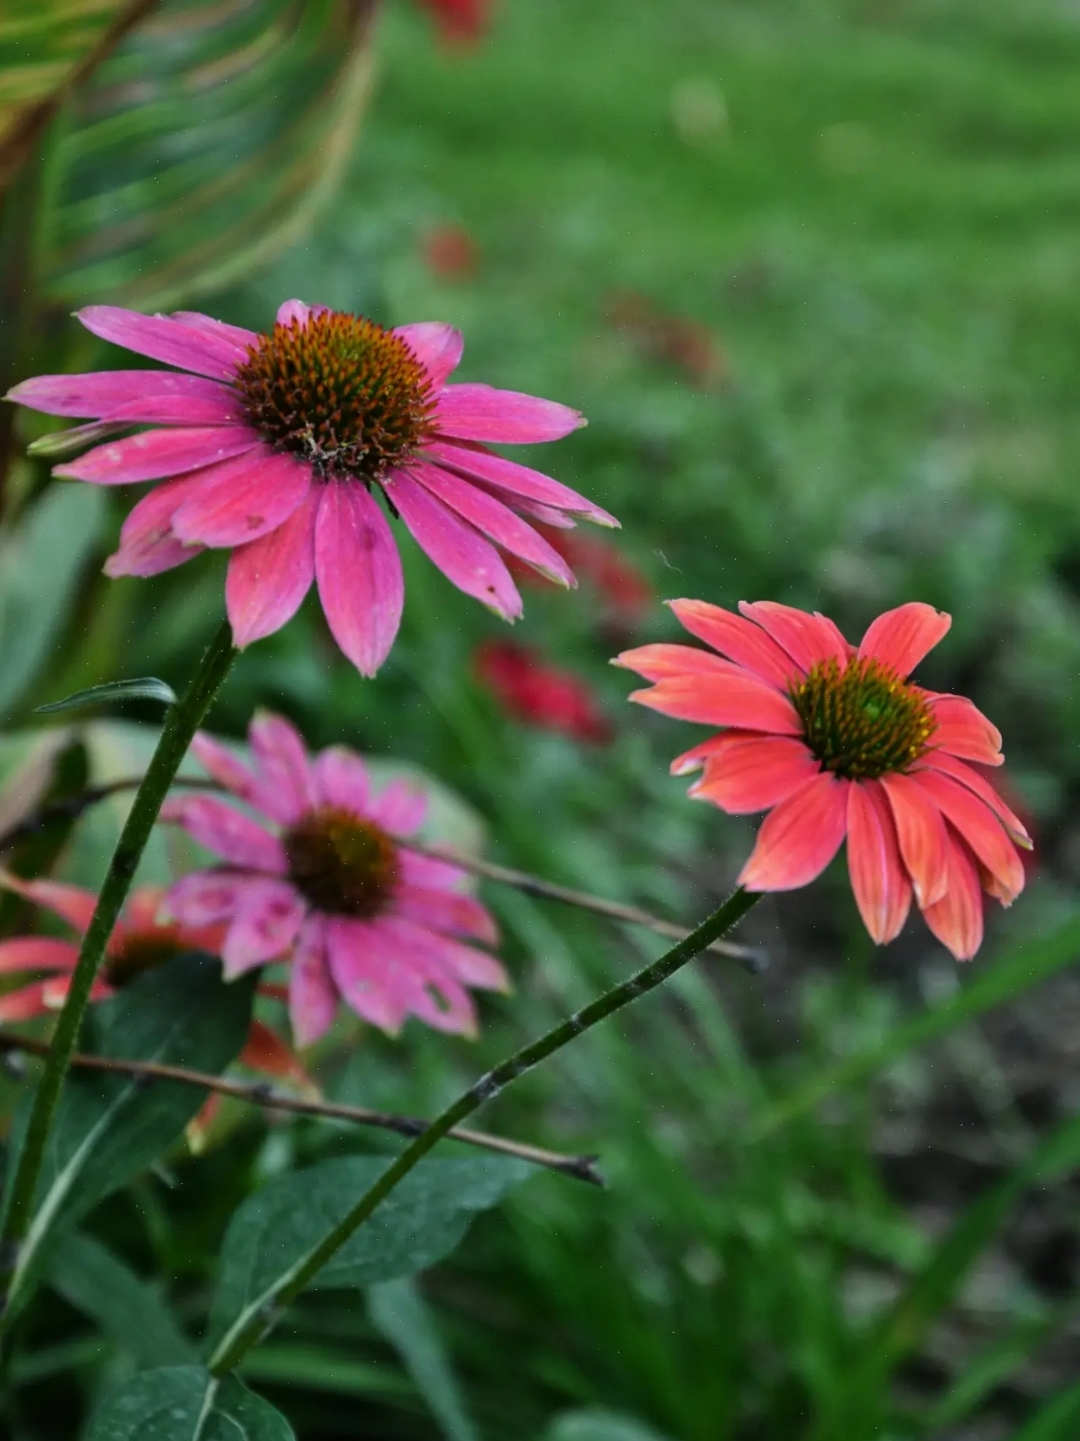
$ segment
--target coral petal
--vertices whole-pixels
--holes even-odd
[[[695,676],[738,679],[748,675],[744,668],[709,652],[693,647],[667,643],[653,643],[620,653],[611,663],[630,670],[653,683],[666,679],[691,678]]]
[[[959,961],[971,959],[981,945],[984,925],[983,904],[977,868],[965,844],[950,828],[947,836],[946,870],[947,888],[944,896],[935,903],[923,908],[924,918],[931,931]]]
[[[633,692],[629,699],[674,718],[714,725],[722,725],[780,735],[801,735],[802,725],[791,703],[766,683],[747,675],[720,679],[694,677],[664,680],[649,689]]]
[[[54,474],[60,477],[105,485],[124,485],[165,478],[213,465],[252,450],[260,441],[255,433],[237,425],[207,428],[187,428],[145,432],[98,446],[71,463],[55,467]]]
[[[824,771],[770,812],[759,830],[755,848],[738,879],[738,884],[751,891],[779,891],[799,888],[814,880],[835,856],[844,838],[846,827],[847,791],[851,783]]]
[[[693,798],[707,800],[730,814],[748,814],[772,808],[786,800],[820,773],[820,766],[801,740],[783,737],[747,737],[738,734],[720,737],[725,744],[714,751],[706,763],[704,776],[692,786],[689,793]]]
[[[99,305],[86,307],[76,313],[76,317],[94,335],[141,355],[201,375],[220,380],[230,380],[234,376],[240,356],[234,343],[207,330],[197,329],[163,315],[150,316],[118,307]]]
[[[440,435],[457,439],[490,443],[537,443],[560,439],[586,423],[580,413],[562,404],[516,392],[497,389],[484,384],[471,383],[448,386],[439,394],[435,416],[435,426]]]
[[[39,971],[71,971],[78,959],[78,948],[75,944],[50,937],[30,936],[9,939],[0,943],[0,975]]]
[[[763,601],[750,603],[740,601],[739,608],[742,615],[759,625],[795,662],[805,672],[814,665],[834,658],[845,667],[851,650],[832,622],[776,602]]]
[[[463,334],[452,326],[442,322],[418,322],[396,328],[392,333],[405,342],[425,367],[434,387],[442,387],[460,362],[464,347]]]
[[[962,837],[975,855],[997,880],[1001,893],[1008,898],[1005,903],[1010,903],[1023,889],[1025,877],[1020,856],[995,812],[967,786],[937,770],[924,769],[916,772],[912,778]]]
[[[63,918],[81,934],[87,929],[97,904],[97,899],[91,892],[69,884],[46,879],[26,880],[7,870],[0,870],[0,885]]]
[[[744,667],[763,680],[786,693],[791,683],[799,674],[788,653],[759,626],[717,606],[691,599],[676,599],[668,603],[682,625],[692,634],[732,661]]]
[[[953,695],[928,693],[928,699],[937,727],[929,741],[934,748],[948,752],[960,759],[993,766],[1002,765],[1001,732],[965,697]]]
[[[323,486],[315,529],[315,564],[319,593],[329,627],[344,654],[364,676],[374,676],[387,656],[398,631],[405,593],[400,558],[388,523],[382,511],[362,485],[336,481]]]
[[[295,615],[312,586],[315,570],[314,547],[315,525],[319,501],[318,489],[312,486],[300,504],[278,527],[258,539],[236,548],[230,557],[226,582],[226,605],[235,645],[241,649],[279,630]]]
[[[900,933],[909,912],[912,896],[912,886],[902,863],[892,812],[878,781],[868,780],[850,786],[848,797],[847,856],[851,883],[860,914],[873,940],[879,945],[887,944]]]
[[[930,749],[922,759],[917,769],[927,768],[940,771],[966,787],[982,800],[999,818],[1012,840],[1024,849],[1032,849],[1032,840],[1022,821],[1009,807],[989,782],[969,765],[944,751]]]
[[[947,885],[945,824],[939,809],[920,785],[917,777],[900,774],[888,774],[881,779],[895,823],[901,857],[913,883],[916,900],[922,909],[940,899]]]
[[[902,678],[907,677],[929,651],[939,643],[951,626],[951,616],[921,602],[910,602],[883,614],[873,621],[864,636],[858,650],[861,659],[874,658],[897,673]]]

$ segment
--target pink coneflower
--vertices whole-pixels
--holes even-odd
[[[579,413],[557,403],[480,384],[446,384],[464,349],[461,333],[442,323],[419,323],[388,331],[368,319],[292,301],[282,305],[271,333],[261,335],[194,313],[150,317],[115,307],[93,306],[77,314],[92,334],[174,367],[174,371],[146,370],[38,377],[17,385],[7,398],[49,414],[167,427],[104,443],[54,474],[110,486],[162,480],[134,508],[122,527],[120,547],[105,565],[108,575],[151,575],[178,566],[207,547],[231,549],[225,599],[235,641],[241,648],[278,630],[293,616],[314,582],[338,646],[364,675],[373,675],[385,658],[398,631],[404,595],[400,557],[378,494],[452,583],[510,621],[522,613],[520,599],[499,547],[567,587],[575,580],[564,559],[521,517],[582,516],[604,525],[618,524],[606,512],[550,477],[494,454],[486,444],[558,440],[584,423]]]
[[[552,665],[531,648],[512,641],[488,641],[478,649],[474,663],[476,677],[495,695],[503,709],[515,718],[535,727],[558,732],[576,740],[594,744],[606,744],[613,738],[613,729],[592,690],[582,678],[563,668]]]
[[[253,770],[206,734],[195,737],[194,751],[209,774],[269,822],[268,829],[219,798],[200,796],[169,799],[161,813],[223,859],[223,867],[190,874],[171,888],[165,903],[170,914],[191,925],[228,923],[222,953],[227,977],[279,959],[289,958],[289,1002],[295,1039],[304,1046],[324,1034],[341,999],[362,1018],[392,1034],[411,1013],[441,1031],[473,1034],[475,1011],[466,987],[506,989],[506,974],[495,958],[466,942],[496,943],[497,929],[487,909],[461,889],[466,877],[460,868],[401,844],[422,825],[428,804],[424,793],[399,781],[374,794],[361,757],[343,747],[331,747],[310,760],[296,730],[285,719],[263,713],[250,725]]]
[[[720,654],[680,645],[654,644],[621,654],[617,662],[655,683],[630,698],[673,717],[727,728],[673,761],[672,773],[704,772],[689,793],[735,815],[770,810],[738,882],[753,892],[803,887],[822,872],[847,837],[849,871],[858,908],[873,939],[882,945],[900,933],[914,896],[931,930],[959,960],[975,955],[983,935],[982,890],[1008,906],[1024,887],[1024,872],[1016,846],[1031,846],[1024,826],[972,764],[1001,765],[1000,734],[968,699],[924,690],[907,679],[912,669],[946,634],[952,618],[921,603],[906,604],[877,618],[856,650],[828,618],[770,602],[740,603],[741,617],[698,600],[670,602],[683,627]]]

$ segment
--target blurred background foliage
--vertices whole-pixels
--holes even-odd
[[[147,12],[31,136],[0,215],[0,361],[5,375],[133,363],[83,333],[65,313],[86,300],[193,307],[260,329],[290,294],[394,322],[439,317],[465,330],[463,375],[579,405],[591,422],[542,462],[623,519],[619,561],[592,551],[578,596],[530,588],[511,663],[502,626],[459,595],[407,543],[403,633],[377,683],[364,683],[336,652],[314,607],[242,659],[214,711],[214,728],[239,737],[256,704],[289,713],[315,746],[338,742],[422,768],[454,789],[448,831],[509,864],[689,921],[718,900],[745,858],[753,826],[688,803],[665,767],[692,732],[624,705],[628,678],[605,663],[623,643],[675,635],[659,597],[772,598],[826,610],[853,636],[880,610],[916,597],[951,611],[954,630],[921,672],[927,685],[969,693],[1005,731],[1009,782],[1038,839],[1026,895],[961,972],[916,921],[883,953],[865,938],[839,864],[812,890],[766,901],[744,928],[771,960],[760,979],[706,961],[500,1101],[486,1123],[511,1135],[601,1155],[607,1192],[539,1176],[479,1223],[458,1254],[405,1294],[307,1297],[245,1369],[308,1441],[337,1436],[555,1441],[1069,1441],[1080,1433],[1077,1058],[1080,727],[1080,424],[1075,398],[1080,361],[1080,14],[1064,0],[634,0],[504,0],[482,44],[448,46],[406,1],[367,3],[167,0]],[[29,726],[31,706],[86,685],[149,672],[181,685],[220,613],[224,566],[213,555],[150,582],[100,576],[129,498],[56,482],[24,449],[50,422],[21,414],[9,449],[0,587],[2,821],[144,757],[150,712],[128,707],[126,729]],[[12,1425],[28,1439],[72,1434],[101,1390],[138,1365],[191,1345],[159,1319],[163,1293],[198,1335],[227,1216],[250,1187],[298,1162],[375,1143],[333,1127],[226,1112],[218,1135],[100,1205],[28,1321]],[[516,993],[487,1003],[479,1042],[452,1042],[410,1026],[396,1043],[343,1025],[313,1064],[328,1095],[423,1115],[507,1049],[657,950],[653,939],[490,886]],[[56,5],[73,26],[47,55],[37,0],[0,18],[0,150],[127,13],[115,4]],[[16,852],[16,866],[92,880],[105,867],[106,820],[41,832]],[[524,666],[547,668],[546,687],[506,684]],[[356,143],[374,54],[380,73]]]

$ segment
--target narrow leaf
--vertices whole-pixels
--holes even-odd
[[[217,1382],[203,1367],[179,1366],[142,1372],[110,1395],[92,1421],[86,1441],[190,1441],[296,1441],[293,1431],[283,1416],[233,1376]]]
[[[565,1413],[558,1417],[544,1437],[544,1441],[665,1441],[658,1433],[634,1419],[603,1410],[590,1409]]]
[[[414,1383],[449,1441],[477,1441],[477,1432],[465,1410],[459,1387],[429,1307],[411,1278],[402,1278],[369,1288],[368,1307],[372,1321],[398,1353]]]
[[[43,714],[56,713],[81,709],[117,701],[144,700],[154,700],[168,706],[176,705],[178,698],[170,686],[162,680],[152,677],[145,677],[102,684],[78,691],[61,700],[36,707],[34,713]]]
[[[1080,1429],[1080,1383],[1075,1383],[1046,1400],[1032,1418],[1012,1437],[1012,1441],[1074,1441]]]

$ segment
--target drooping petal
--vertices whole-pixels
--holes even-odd
[[[984,925],[983,902],[976,866],[965,844],[950,827],[947,837],[946,858],[946,891],[938,901],[922,908],[925,921],[932,932],[959,961],[971,959],[981,946]]]
[[[506,993],[511,989],[505,969],[494,957],[446,936],[434,934],[423,925],[394,913],[380,919],[380,926],[399,941],[403,954],[415,957],[423,955],[432,971],[440,971],[463,985]]]
[[[867,780],[851,785],[848,792],[847,835],[847,855],[850,879],[860,914],[872,939],[879,945],[887,944],[900,933],[909,912],[912,896],[912,885],[903,866],[891,810],[878,782]]]
[[[509,508],[482,488],[467,481],[447,469],[413,460],[408,467],[410,475],[466,522],[501,547],[525,562],[555,583],[576,588],[577,581],[566,560],[536,531]]]
[[[314,759],[312,769],[319,805],[345,808],[360,816],[366,815],[370,797],[370,779],[366,766],[360,756],[343,746],[334,746],[321,751]]]
[[[747,677],[748,673],[743,667],[712,653],[695,647],[666,643],[652,643],[622,652],[610,663],[630,670],[653,683],[668,679],[699,677],[737,680]]]
[[[946,870],[946,839],[944,822],[939,809],[921,787],[915,777],[897,773],[884,775],[881,779],[895,823],[901,857],[913,883],[916,900],[922,909],[940,899],[947,883]]]
[[[759,626],[719,607],[691,599],[678,599],[667,602],[682,625],[692,634],[732,661],[742,665],[758,677],[786,694],[798,671],[789,654]]]
[[[1009,807],[989,782],[969,765],[944,751],[931,749],[922,758],[917,769],[928,768],[942,772],[969,789],[994,811],[1013,841],[1024,849],[1032,849],[1032,840],[1022,821]]]
[[[45,375],[24,381],[8,392],[7,399],[32,409],[53,415],[122,421],[129,419],[161,424],[196,425],[239,423],[246,420],[235,393],[218,383],[196,376],[144,370],[97,372],[69,375]]]
[[[304,743],[297,729],[283,717],[266,711],[258,711],[251,723],[249,730],[252,751],[256,760],[260,780],[268,791],[272,791],[279,802],[273,816],[285,824],[292,824],[318,804],[318,795]]]
[[[397,471],[385,484],[387,493],[413,537],[428,557],[457,588],[477,599],[501,617],[512,620],[520,616],[523,608],[520,596],[506,566],[495,547],[403,471]]]
[[[192,484],[191,476],[159,484],[137,503],[128,515],[121,529],[119,548],[105,561],[104,572],[111,577],[127,575],[148,576],[176,567],[199,554],[203,547],[183,543],[172,534],[171,525],[173,514],[191,492]]]
[[[220,380],[232,380],[238,364],[238,349],[234,342],[206,329],[198,329],[163,315],[148,316],[118,307],[100,305],[86,307],[76,313],[76,317],[92,334],[133,352],[186,371]]]
[[[994,766],[1002,765],[1001,733],[978,709],[972,702],[961,696],[928,693],[927,698],[937,727],[930,738],[930,744],[961,759]]]
[[[390,651],[399,627],[405,592],[400,558],[385,515],[362,485],[335,481],[323,486],[315,529],[315,567],[319,593],[329,627],[342,651],[364,676],[374,676]]]
[[[285,522],[308,496],[312,486],[311,468],[290,454],[271,452],[263,443],[255,449],[194,474],[195,486],[173,515],[172,531],[182,542],[220,548],[242,545],[264,536]]]
[[[49,937],[29,936],[13,938],[0,943],[0,975],[39,971],[71,971],[78,959],[78,947],[73,943]]]
[[[419,787],[403,779],[398,779],[391,782],[368,803],[368,814],[379,825],[396,836],[406,837],[412,834],[423,824],[428,808],[428,797]]]
[[[837,853],[846,832],[847,792],[851,783],[824,771],[771,811],[760,827],[755,848],[738,878],[738,884],[751,891],[779,891],[799,888],[814,880],[826,867]]]
[[[857,652],[861,659],[874,658],[894,671],[904,679],[940,641],[951,627],[951,616],[921,602],[910,602],[883,614],[873,621],[864,636]]]
[[[474,896],[437,889],[431,889],[405,884],[398,887],[394,900],[394,913],[419,924],[447,934],[471,937],[493,947],[498,941],[498,929],[489,911]]]
[[[754,603],[740,602],[739,609],[742,615],[758,624],[794,661],[804,671],[808,671],[816,664],[835,658],[843,668],[847,664],[849,649],[835,626],[805,612],[776,602],[763,601]]]
[[[1009,904],[1023,889],[1025,879],[1023,866],[1016,848],[994,811],[970,789],[942,772],[932,769],[922,769],[913,774],[912,779],[940,810],[976,856],[998,881],[1001,893]]]
[[[206,733],[200,731],[192,738],[191,751],[209,776],[218,782],[240,799],[261,808],[258,782],[249,767],[221,743]]]
[[[603,526],[617,528],[620,524],[613,516],[578,493],[544,474],[481,449],[432,440],[424,445],[423,452],[427,457],[493,489],[590,520]]]
[[[484,384],[470,383],[447,386],[439,395],[435,415],[435,424],[438,434],[453,438],[486,443],[536,443],[557,440],[586,424],[583,415],[565,405],[517,392],[498,389]]]
[[[674,718],[714,725],[720,725],[780,735],[801,735],[802,725],[791,703],[770,686],[748,675],[717,680],[696,677],[662,681],[651,688],[632,692],[629,699]]]
[[[256,433],[238,425],[206,428],[195,427],[144,432],[99,446],[72,462],[53,468],[55,476],[105,485],[124,485],[165,478],[210,466],[252,450],[260,441]]]
[[[5,869],[0,869],[0,886],[21,896],[37,905],[50,910],[68,922],[81,935],[88,927],[97,903],[97,897],[91,892],[69,884],[46,879],[27,880]]]
[[[203,870],[190,873],[173,884],[165,894],[161,913],[186,926],[201,927],[231,920],[239,910],[243,893],[252,882],[251,876],[225,870]]]
[[[371,923],[335,916],[326,918],[327,953],[330,973],[345,1003],[365,1020],[390,1034],[396,1034],[410,1010],[419,987],[398,947],[392,944],[381,928]]]
[[[332,1022],[339,998],[339,993],[329,970],[326,947],[326,920],[321,915],[311,914],[304,923],[297,940],[289,970],[289,1011],[294,1037],[299,1046],[309,1046],[322,1037]]]
[[[231,347],[240,364],[246,360],[249,348],[258,345],[260,337],[256,332],[221,321],[198,312],[179,311],[173,313],[171,318],[190,328],[206,332]]]
[[[288,882],[266,878],[251,881],[242,893],[239,906],[226,934],[222,950],[223,970],[226,979],[232,979],[253,968],[285,954],[297,936],[307,910],[306,902]]]
[[[707,761],[704,775],[688,790],[691,797],[711,802],[730,814],[748,814],[772,808],[789,798],[820,773],[820,765],[801,740],[784,737],[725,737],[728,743]]]
[[[207,796],[184,796],[168,798],[160,811],[162,820],[180,825],[199,843],[235,866],[247,867],[274,875],[284,875],[288,869],[281,842],[266,832],[253,820],[222,800]]]
[[[318,488],[313,486],[297,508],[275,529],[258,539],[236,548],[230,557],[226,582],[226,606],[235,644],[241,649],[281,629],[297,612],[313,583],[315,567],[315,523],[320,499]]]
[[[461,332],[444,322],[419,322],[395,328],[392,333],[404,341],[425,367],[434,387],[442,387],[452,372],[457,368],[463,352],[464,342]]]

